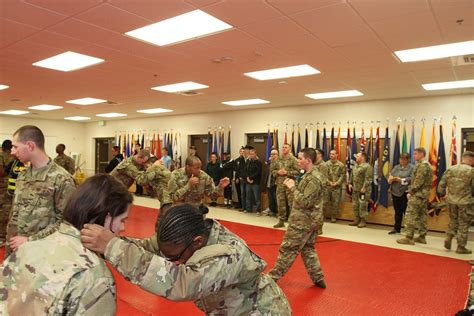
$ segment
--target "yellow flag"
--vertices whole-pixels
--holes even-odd
[[[421,133],[420,140],[420,147],[422,147],[426,149],[425,146],[425,126],[423,122]]]

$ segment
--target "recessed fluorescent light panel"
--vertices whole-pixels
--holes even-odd
[[[394,52],[401,62],[412,62],[445,58],[450,57],[466,55],[470,54],[474,54],[474,39],[473,41],[469,41],[440,45],[419,48],[396,51]]]
[[[66,101],[66,103],[81,105],[89,105],[103,103],[108,101],[106,100],[93,98],[87,97],[85,98],[83,98]]]
[[[306,97],[313,99],[324,99],[337,98],[346,97],[361,96],[364,94],[356,90],[344,90],[346,91],[341,91],[329,92],[321,93],[305,94]]]
[[[464,80],[460,81],[456,81],[442,82],[437,83],[421,84],[424,89],[429,91],[434,90],[456,89],[465,88],[474,88],[474,80]]]
[[[78,116],[74,116],[72,117],[66,117],[63,119],[67,120],[78,121],[89,120],[92,118],[88,117]]]
[[[273,69],[244,73],[244,75],[251,77],[258,80],[265,80],[280,79],[284,78],[304,76],[318,74],[320,73],[320,71],[306,64],[300,65]]]
[[[127,114],[119,113],[105,113],[101,114],[97,114],[96,116],[101,117],[112,118],[116,117],[120,117],[127,116]]]
[[[161,108],[155,108],[151,109],[138,110],[136,111],[140,113],[151,114],[164,113],[173,112],[173,110]]]
[[[104,62],[105,60],[98,58],[69,51],[34,63],[32,64],[35,66],[42,67],[57,70],[66,72],[76,70]]]
[[[0,90],[4,90],[9,88],[9,86],[8,85],[4,85],[0,84]]]
[[[61,109],[64,108],[61,106],[45,104],[40,105],[32,106],[28,107],[29,109],[45,111],[49,111]]]
[[[173,93],[201,89],[208,88],[209,86],[197,83],[190,81],[186,82],[185,82],[167,85],[154,87],[150,89],[164,92]]]
[[[245,100],[226,101],[221,103],[232,106],[241,106],[248,105],[265,104],[270,103],[269,101],[261,99],[247,99]]]
[[[28,111],[16,110],[8,110],[6,111],[1,111],[0,114],[11,115],[21,115],[30,113]]]
[[[160,46],[168,45],[210,35],[219,32],[227,30],[232,28],[232,26],[200,10],[195,10],[190,12],[171,18],[125,33],[125,35],[153,44]]]

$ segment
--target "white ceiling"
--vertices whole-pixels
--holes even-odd
[[[197,0],[23,0],[0,0],[0,84],[10,85],[9,89],[0,91],[0,110],[25,109],[29,106],[46,103],[65,106],[62,110],[48,112],[32,111],[29,117],[61,119],[67,116],[94,116],[99,113],[112,112],[126,113],[131,117],[149,117],[135,110],[159,107],[174,109],[170,115],[247,109],[251,106],[236,108],[221,104],[222,101],[256,98],[270,100],[271,104],[252,106],[257,108],[337,102],[426,96],[461,93],[472,93],[472,89],[427,92],[422,89],[421,83],[474,79],[474,66],[453,66],[450,59],[401,64],[393,55],[392,51],[474,39],[474,0]],[[154,46],[126,37],[122,33],[199,8],[234,26],[232,30],[199,39],[165,47]],[[35,62],[66,51],[72,51],[105,59],[103,64],[67,73],[31,66]],[[308,64],[323,72],[318,75],[281,80],[259,81],[243,76],[244,72],[295,65]],[[185,81],[193,81],[211,86],[196,96],[185,96],[154,91],[151,87]],[[306,98],[303,94],[355,89],[365,93],[362,97],[317,101]],[[84,97],[102,98],[117,103],[82,106],[68,104],[64,101]],[[217,63],[212,60],[231,56],[231,61]]]

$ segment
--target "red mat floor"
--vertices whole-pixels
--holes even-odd
[[[289,299],[294,315],[452,315],[463,307],[467,296],[470,267],[467,262],[448,258],[321,237],[316,246],[328,288],[324,290],[314,287],[306,273],[302,260],[298,257],[286,276],[280,280],[279,284]],[[171,302],[146,292],[126,281],[117,273],[113,271],[117,284],[118,304],[117,315],[202,315],[192,302],[186,303]],[[283,236],[283,231],[227,222],[221,222],[228,228],[242,237],[254,251],[266,260],[270,269],[277,257],[279,244]],[[124,235],[138,237],[144,237],[153,233],[157,210],[136,206],[131,210]]]

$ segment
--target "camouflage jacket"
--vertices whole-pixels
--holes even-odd
[[[3,172],[5,168],[14,158],[10,152],[0,152],[0,168]],[[7,188],[8,180],[8,175],[7,173],[4,177],[0,177],[0,194],[4,194]]]
[[[344,182],[346,174],[346,168],[344,164],[338,160],[334,161],[330,160],[326,162],[326,164],[328,168],[328,181],[331,182],[336,182],[336,186],[334,188],[330,186],[330,182],[329,184],[330,188],[336,189],[340,189],[342,186]]]
[[[7,230],[10,238],[12,231],[21,236],[28,236],[30,241],[43,238],[56,231],[63,217],[63,212],[70,196],[75,189],[75,184],[72,176],[54,162],[50,160],[46,166],[38,169],[34,169],[30,166],[20,173],[17,179],[12,211],[12,216],[8,224]]]
[[[54,160],[55,163],[62,167],[72,175],[75,173],[75,164],[74,160],[70,157],[66,155],[59,156],[59,154]]]
[[[328,183],[328,167],[324,160],[320,160],[320,161],[315,162],[313,166],[319,171],[321,175],[325,185],[329,184]]]
[[[419,198],[428,199],[431,189],[432,182],[433,176],[431,166],[427,160],[422,160],[417,162],[414,170],[412,179],[411,184],[408,189],[411,196],[415,196]]]
[[[474,205],[474,168],[466,164],[461,164],[459,165],[452,166],[446,170],[438,186],[438,191],[441,196],[445,196],[447,187],[448,193],[447,199],[448,203],[462,205]]]
[[[128,188],[136,181],[144,181],[140,178],[144,176],[144,171],[141,171],[142,167],[136,163],[133,156],[124,160],[115,167],[110,174],[115,177],[121,182]]]
[[[314,166],[311,171],[304,174],[298,184],[291,189],[294,199],[291,216],[300,214],[304,214],[313,217],[323,211],[323,196],[325,189],[325,181],[322,175]],[[314,217],[313,219],[320,218],[318,217]]]
[[[357,164],[355,165],[352,171],[350,181],[353,187],[353,191],[360,192],[362,188],[365,188],[366,193],[370,192],[373,179],[373,168],[369,163],[363,162],[365,163]]]
[[[172,202],[168,189],[168,184],[171,176],[171,172],[163,165],[155,165],[149,167],[146,171],[144,175],[137,180],[137,185],[143,185],[148,184],[152,186],[154,191],[156,192],[161,206]]]
[[[280,156],[276,161],[276,162],[271,164],[271,174],[275,177],[275,181],[276,185],[283,186],[283,183],[286,178],[290,178],[295,179],[299,175],[300,171],[298,165],[297,159],[290,154],[286,157]],[[283,176],[278,175],[278,171],[283,168],[286,170],[287,174]]]
[[[169,182],[168,189],[174,204],[188,203],[196,207],[201,204],[205,196],[213,198],[223,195],[223,188],[214,185],[213,179],[202,170],[200,172],[198,184],[192,187],[188,185],[189,178],[184,168],[174,170],[171,174],[171,178]]]
[[[43,239],[26,243],[8,257],[0,268],[0,315],[114,315],[116,307],[115,296],[115,284],[111,273],[103,260],[94,253],[84,248],[80,240],[80,232],[70,224],[63,222],[57,231]]]
[[[112,239],[107,246],[105,253],[105,257],[119,272],[133,283],[148,291],[174,301],[187,301],[194,300],[197,306],[208,315],[291,315],[290,306],[283,292],[271,278],[262,272],[266,265],[265,261],[250,250],[244,241],[216,221],[208,220],[212,226],[207,245],[196,251],[193,255],[185,264],[177,265],[157,255],[159,251],[155,236],[147,240],[135,242],[118,238]]]

